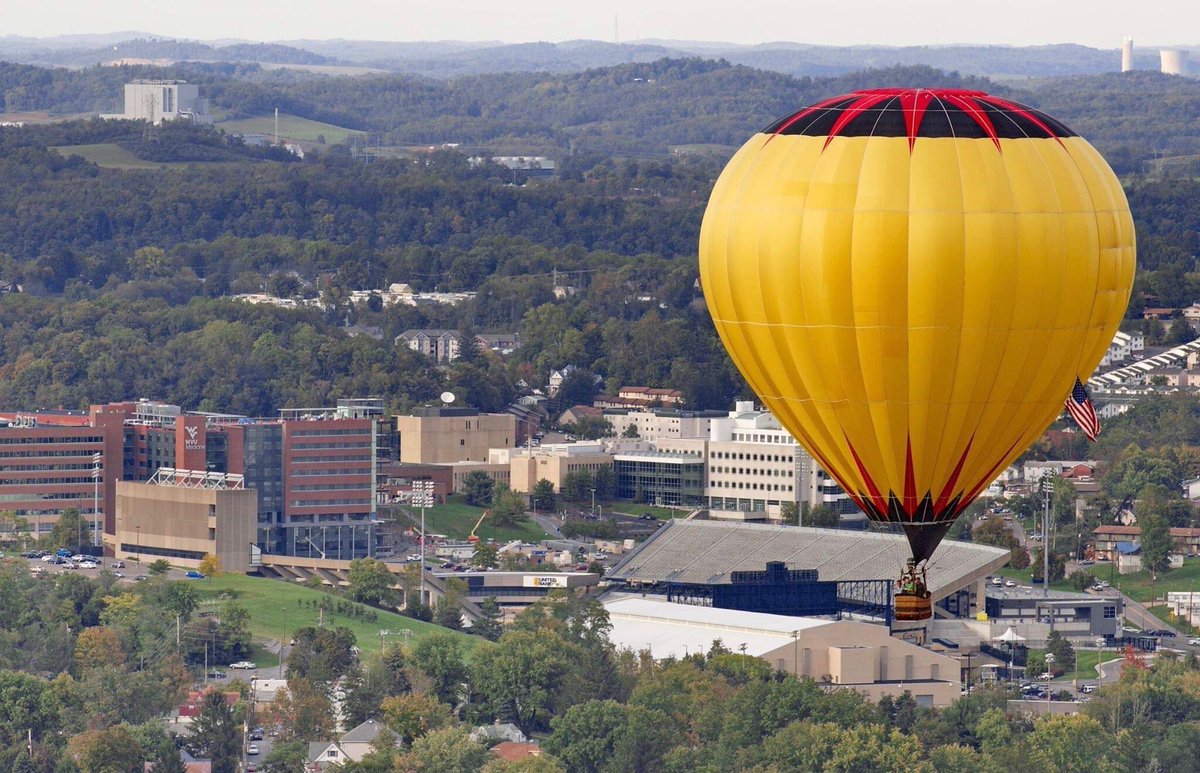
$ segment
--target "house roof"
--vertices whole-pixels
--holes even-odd
[[[340,744],[357,743],[372,743],[379,736],[382,731],[386,729],[382,723],[377,722],[373,719],[369,719],[343,734],[339,740]]]
[[[1103,525],[1095,528],[1093,534],[1104,536],[1108,535],[1121,536],[1138,536],[1141,532],[1140,527],[1135,526],[1113,525]]]
[[[537,756],[541,754],[540,746],[535,743],[518,743],[509,741],[505,741],[498,744],[490,750],[492,754],[506,761],[513,762],[522,760],[532,756]]]
[[[307,760],[309,764],[333,759],[326,756],[327,751],[331,748],[335,748],[339,751],[336,759],[340,762],[345,755],[337,741],[314,741],[308,743],[308,755]]]

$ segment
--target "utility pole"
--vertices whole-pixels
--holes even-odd
[[[180,648],[181,640],[181,619],[179,615],[177,615],[175,620],[176,624],[176,640],[177,652]]]

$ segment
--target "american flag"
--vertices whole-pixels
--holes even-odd
[[[1091,441],[1095,440],[1101,429],[1100,422],[1093,404],[1084,386],[1078,377],[1070,395],[1065,402],[1066,409],[1070,414],[1083,432]]]

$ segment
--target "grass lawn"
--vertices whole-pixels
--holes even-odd
[[[431,534],[441,534],[456,540],[463,540],[467,538],[484,512],[484,508],[467,505],[461,496],[450,496],[446,504],[426,509],[425,517],[426,531]],[[501,543],[517,539],[536,542],[547,538],[545,531],[532,519],[512,527],[495,527],[485,518],[476,533],[481,539],[493,539]],[[413,524],[420,525],[420,509],[408,508]]]
[[[297,628],[317,624],[318,610],[308,602],[329,595],[303,586],[282,581],[243,575],[228,574],[191,582],[203,600],[229,594],[250,612],[250,631],[256,640],[288,640]],[[413,631],[410,643],[433,632],[449,632],[445,628],[381,610],[374,610],[379,617],[373,622],[330,612],[325,617],[327,624],[347,627],[355,634],[358,645],[366,654],[380,649],[380,630],[388,630],[394,633],[389,639],[396,640],[395,632],[405,629]],[[251,659],[262,665],[276,665],[276,656],[260,645],[254,647]]]
[[[1142,602],[1148,602],[1154,597],[1161,597],[1167,592],[1190,591],[1200,591],[1200,560],[1196,559],[1185,560],[1183,567],[1173,570],[1161,575],[1153,583],[1149,573],[1141,572],[1124,575],[1114,574],[1113,584],[1129,597]],[[1094,575],[1103,580],[1109,580],[1109,569],[1107,565],[1102,567],[1092,567]]]
[[[280,112],[279,119],[279,128],[280,138],[316,143],[318,136],[323,136],[327,144],[339,144],[351,135],[362,134],[361,132]],[[254,118],[216,122],[216,127],[231,133],[260,133],[273,136],[275,129],[274,115]]]
[[[143,169],[184,168],[197,164],[212,166],[229,163],[222,161],[198,162],[158,162],[141,159],[126,149],[114,143],[89,144],[51,147],[51,149],[63,156],[79,155],[89,162],[105,168],[130,170]]]
[[[1088,680],[1100,678],[1097,668],[1098,663],[1122,658],[1120,651],[1108,650],[1104,651],[1096,650],[1076,650],[1076,663],[1078,670],[1078,678],[1082,680]],[[1068,668],[1061,678],[1073,679],[1076,672],[1074,668]],[[1044,654],[1044,650],[1029,649],[1030,653]]]

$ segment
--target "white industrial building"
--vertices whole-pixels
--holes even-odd
[[[199,96],[199,86],[178,80],[136,80],[124,86],[124,112],[119,114],[104,114],[101,118],[110,119],[143,120],[159,126],[163,121],[188,120],[198,124],[213,124],[213,119],[208,100]]]
[[[679,658],[708,651],[717,639],[730,650],[763,659],[775,669],[818,680],[832,689],[852,689],[872,700],[909,693],[921,707],[943,707],[960,697],[960,664],[954,659],[892,636],[885,626],[856,621],[775,615],[682,604],[615,593],[604,601],[612,627],[609,638],[616,647],[649,652],[654,659]]]

